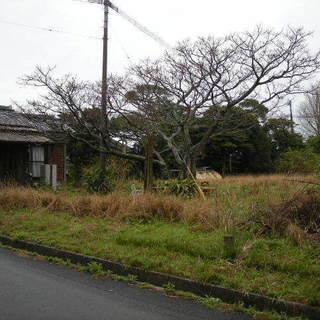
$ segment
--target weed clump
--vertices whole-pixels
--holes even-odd
[[[259,208],[253,212],[250,220],[258,225],[256,232],[261,234],[270,232],[274,234],[282,236],[286,235],[293,241],[298,243],[309,235],[312,234],[318,234],[320,231],[320,191],[315,189],[306,189],[308,190],[303,190],[297,193],[291,198],[276,204],[272,204],[267,208]]]
[[[160,191],[166,194],[167,194],[189,198],[194,197],[198,192],[196,184],[192,179],[186,179],[182,180],[174,179],[173,180],[169,180],[158,183],[158,187]]]
[[[98,168],[93,167],[88,170],[87,171],[85,175],[85,183],[88,191],[94,193],[106,194],[112,192],[113,188],[114,190],[114,185],[107,173]]]
[[[5,211],[19,209],[31,208],[35,208],[41,206],[41,198],[39,194],[36,190],[30,188],[18,187],[8,187],[10,188],[5,188],[1,190],[0,197],[0,209]]]
[[[161,220],[170,221],[177,221],[181,220],[181,216],[184,208],[182,201],[176,198],[168,196],[160,196],[149,194],[141,195],[135,198],[128,209],[128,215],[137,218],[157,218]]]

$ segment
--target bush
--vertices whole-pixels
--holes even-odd
[[[106,169],[108,179],[115,183],[116,182],[122,182],[131,179],[135,178],[140,179],[143,174],[143,167],[141,167],[141,164],[136,162],[114,156],[108,156],[107,160]],[[73,160],[70,164],[68,175],[68,181],[70,181],[73,186],[77,187],[83,184],[87,184],[88,175],[91,175],[93,171],[99,167],[99,160],[95,157],[90,160],[83,163],[80,160],[78,161]]]
[[[158,187],[162,192],[178,196],[191,197],[195,196],[198,191],[195,183],[192,179],[188,179],[182,180],[172,179],[174,180],[170,180],[162,182],[158,184]]]
[[[128,160],[119,158],[118,157],[110,156],[112,157],[108,157],[107,164],[106,168],[108,177],[110,177],[112,181],[124,181],[129,179],[131,175],[132,171],[133,163]]]
[[[114,185],[109,176],[98,168],[93,167],[88,169],[87,169],[84,176],[86,186],[88,191],[90,192],[94,192],[104,194],[112,192],[114,188]]]
[[[68,181],[70,181],[72,185],[76,187],[81,185],[82,175],[83,173],[81,165],[75,164],[71,164],[69,170]]]
[[[285,153],[281,154],[280,159],[276,163],[275,167],[278,172],[287,173],[312,173],[317,171],[319,166],[320,160],[319,156],[312,152],[308,150],[296,150],[292,151],[289,151]]]
[[[309,236],[314,234],[317,235],[320,229],[320,191],[316,188],[308,189],[298,192],[291,198],[278,203],[269,205],[267,208],[255,208],[249,220],[254,223],[253,227],[256,233],[261,234],[271,233],[281,237],[286,236],[296,243],[300,243],[304,238],[309,237],[318,242],[320,241],[317,236],[315,237]]]

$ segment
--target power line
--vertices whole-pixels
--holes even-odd
[[[168,49],[172,49],[173,48],[169,44],[156,34],[155,33],[151,31],[146,27],[141,24],[135,19],[109,1],[108,0],[108,4],[110,7],[112,9],[129,22],[142,32],[152,38],[152,39]],[[98,0],[92,0],[89,2],[93,1],[95,2]]]
[[[115,12],[134,26],[139,30],[148,36],[161,45],[167,48],[168,49],[172,49],[171,45],[169,44],[165,41],[159,36],[155,33],[150,30],[146,27],[138,22],[137,20],[130,16],[124,11],[115,5],[109,0],[74,0],[72,1],[83,2],[87,2],[95,4],[102,5],[106,2],[107,7],[108,6]]]
[[[89,35],[80,34],[76,33],[73,33],[65,31],[52,28],[43,27],[24,24],[8,21],[6,21],[0,20],[0,23],[5,24],[17,26],[26,28],[38,30],[42,31],[49,32],[64,34],[72,36],[87,38],[97,40],[102,40],[102,38],[97,37]]]
[[[113,28],[112,28],[113,29],[112,31],[115,36],[115,38],[117,41],[121,49],[129,62],[129,63],[133,64],[133,62],[128,52],[125,48],[121,40],[120,39],[119,35],[115,29]]]

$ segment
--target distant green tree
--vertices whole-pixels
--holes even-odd
[[[263,124],[266,120],[267,108],[255,100],[246,100],[238,107],[234,107],[232,111],[233,113],[231,120],[227,123],[228,127],[226,131],[230,134],[212,136],[208,144],[205,148],[199,161],[199,166],[212,168],[224,174],[229,173],[252,173],[269,172],[272,170],[271,153],[271,141]],[[211,118],[206,115],[199,122],[201,123],[194,137],[200,139],[204,133],[206,121]],[[237,128],[234,132],[231,128]],[[239,127],[239,122],[243,124]]]
[[[204,154],[200,161],[200,165],[204,167],[207,166],[225,174],[236,173],[260,173],[269,172],[272,170],[271,153],[271,141],[263,127],[261,127],[257,122],[257,126],[237,134],[212,138],[205,150]]]
[[[298,150],[304,148],[304,143],[302,135],[293,131],[292,132],[293,123],[289,120],[285,118],[270,118],[265,125],[266,130],[267,130],[272,142],[272,160],[275,161],[278,159],[281,154],[287,152],[291,150]]]
[[[308,139],[306,143],[306,147],[312,151],[313,153],[320,154],[320,136],[313,136]]]
[[[318,171],[320,159],[319,155],[314,153],[309,150],[293,150],[281,154],[279,158],[275,163],[275,167],[278,172],[285,173],[313,173]]]
[[[271,157],[272,151],[272,147],[271,140],[266,131],[264,127],[258,126],[251,129],[247,132],[247,143],[240,147],[242,158],[241,166],[239,166],[239,171],[243,173],[267,173],[272,171],[272,161]]]

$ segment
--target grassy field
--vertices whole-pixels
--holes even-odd
[[[305,232],[318,227],[320,207],[320,193],[317,188],[305,184],[295,183],[288,180],[314,180],[313,177],[289,177],[274,176],[258,176],[230,177],[214,183],[216,188],[204,201],[199,198],[188,199],[152,194],[129,195],[123,191],[117,191],[107,196],[101,196],[62,191],[52,192],[11,186],[2,188],[0,194],[0,233],[21,239],[29,240],[90,255],[121,262],[149,270],[160,271],[230,288],[259,293],[278,298],[304,303],[320,307],[320,246],[316,233]],[[233,234],[237,242],[233,250],[225,250],[223,244],[225,234]]]

